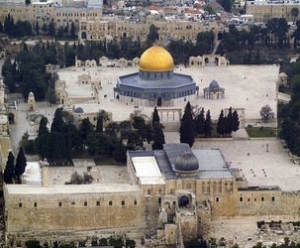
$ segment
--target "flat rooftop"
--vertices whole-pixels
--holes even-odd
[[[139,179],[141,184],[164,184],[164,180],[161,173],[158,165],[154,156],[140,156],[138,157],[132,157],[132,159],[133,165],[135,169],[136,175]]]
[[[187,75],[191,75],[196,84],[199,88],[199,96],[191,100],[191,104],[195,106],[202,107],[206,110],[210,110],[212,119],[218,119],[221,109],[230,108],[245,108],[245,119],[260,119],[260,109],[267,104],[268,104],[276,115],[277,111],[277,98],[276,87],[279,71],[279,67],[275,65],[230,65],[226,67],[206,66],[208,67],[198,68],[179,66],[175,68],[174,72]],[[106,67],[86,68],[81,67],[79,68],[71,67],[63,69],[58,72],[60,79],[66,81],[66,89],[70,97],[75,99],[72,104],[76,107],[84,105],[84,111],[103,109],[113,113],[113,121],[121,121],[129,119],[129,115],[138,109],[132,103],[123,103],[116,99],[114,93],[113,89],[116,85],[119,77],[138,72],[138,69],[133,67],[127,68]],[[208,87],[212,80],[216,80],[221,87],[225,89],[225,98],[216,100],[204,99],[203,88]],[[89,74],[93,80],[100,80],[102,87],[99,93],[99,105],[97,100],[92,100],[92,87],[89,85],[83,85],[78,83],[78,75]],[[150,117],[153,111],[153,107],[138,106],[138,108],[142,113]],[[184,108],[187,102],[181,102],[176,107]],[[79,98],[90,98],[83,102]]]

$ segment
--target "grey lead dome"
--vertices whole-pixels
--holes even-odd
[[[176,170],[181,171],[195,171],[199,169],[199,163],[197,158],[193,153],[189,152],[184,152],[176,158],[174,165]]]

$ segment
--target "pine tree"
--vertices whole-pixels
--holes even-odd
[[[17,157],[16,161],[15,170],[15,176],[18,182],[21,182],[20,177],[25,171],[27,163],[27,161],[25,155],[24,150],[21,146],[20,148]]]
[[[227,122],[225,117],[224,116],[224,112],[222,109],[218,120],[217,127],[217,133],[222,136],[226,133],[226,124]]]
[[[235,132],[240,129],[239,128],[240,123],[238,114],[236,110],[233,112],[232,123],[232,131]]]
[[[4,180],[6,184],[11,184],[13,183],[13,179],[15,176],[15,170],[14,161],[15,159],[12,153],[13,152],[9,152],[8,158],[4,172]]]
[[[210,111],[208,110],[206,114],[205,122],[204,127],[204,133],[206,137],[211,137],[211,120]]]
[[[160,124],[160,118],[158,114],[157,108],[155,106],[154,111],[152,117],[152,125],[154,128],[155,124],[155,123]]]
[[[153,133],[153,139],[154,141],[152,145],[152,149],[155,150],[162,150],[163,148],[163,144],[165,144],[165,139],[164,134],[162,129],[163,129],[161,124],[156,123],[154,126]]]
[[[192,109],[190,103],[191,102],[188,102],[185,108],[185,110],[183,116],[181,120],[181,124],[179,132],[180,132],[180,143],[185,143],[189,144],[190,148],[193,145],[195,137],[195,127],[192,113]]]

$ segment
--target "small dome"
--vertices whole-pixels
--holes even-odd
[[[212,90],[216,90],[220,89],[220,87],[217,81],[215,80],[211,81],[211,82],[209,86],[209,89]]]
[[[189,152],[184,152],[176,158],[175,163],[174,165],[176,170],[181,171],[195,171],[199,169],[199,163],[197,158],[193,153]]]
[[[83,108],[79,107],[78,107],[73,111],[76,113],[84,113]]]
[[[148,49],[144,52],[140,58],[139,65],[139,70],[143,71],[158,72],[163,72],[170,71],[174,70],[174,63],[173,59],[171,55],[167,50],[162,47],[158,46],[153,46]]]

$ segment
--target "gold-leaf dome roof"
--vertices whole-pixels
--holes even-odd
[[[171,55],[167,50],[162,47],[158,46],[152,46],[144,52],[140,58],[139,65],[139,70],[146,71],[155,72],[159,72],[170,71],[174,69],[174,63],[173,59]]]

